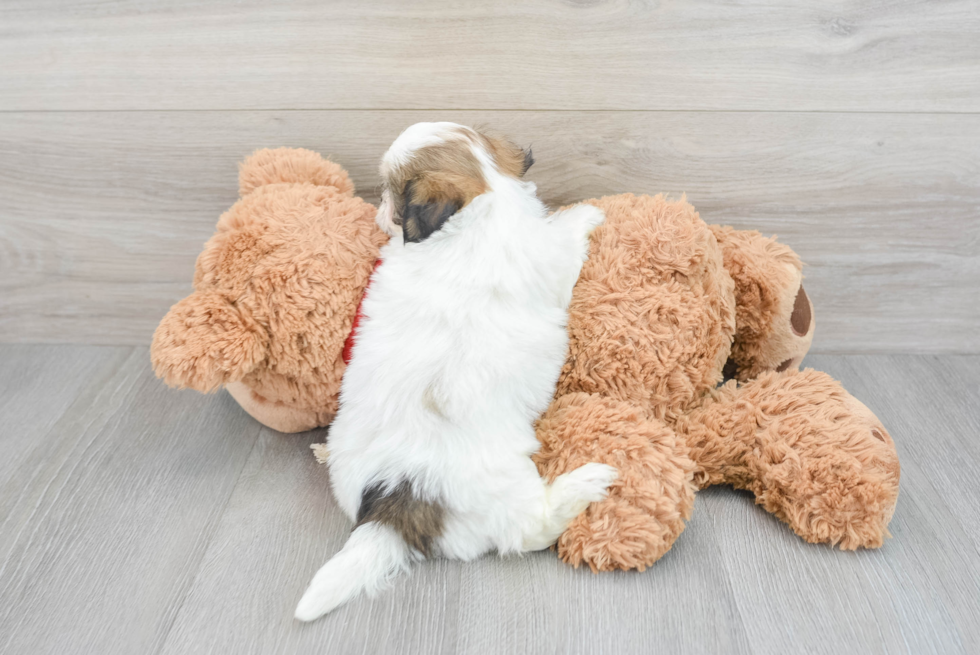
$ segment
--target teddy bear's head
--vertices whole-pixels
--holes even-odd
[[[240,199],[218,221],[217,230],[197,259],[193,293],[173,306],[154,334],[151,354],[156,372],[170,386],[187,387],[206,392],[235,382],[264,402],[329,414],[335,411],[344,364],[342,350],[379,249],[387,238],[374,223],[375,208],[353,195],[353,186],[344,170],[309,150],[283,149],[259,151],[243,163],[240,172]]]

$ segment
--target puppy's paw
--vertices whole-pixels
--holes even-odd
[[[590,501],[600,500],[606,497],[608,488],[618,477],[618,471],[615,467],[605,464],[592,462],[579,467],[568,474],[570,483],[575,485],[583,497],[589,496]]]
[[[321,464],[327,464],[329,457],[329,451],[326,443],[317,443],[309,445],[316,460]]]
[[[605,210],[590,204],[580,204],[572,209],[582,214],[581,220],[587,225],[590,232],[603,223],[606,218]]]
[[[553,507],[560,513],[571,519],[581,513],[591,503],[605,499],[608,494],[608,487],[618,478],[618,471],[613,466],[597,463],[589,463],[558,477],[552,485],[551,500]]]
[[[589,235],[600,225],[604,222],[606,217],[605,212],[601,209],[592,205],[586,204],[580,204],[560,212],[560,220],[568,222],[573,228],[577,236],[584,240],[588,239]]]

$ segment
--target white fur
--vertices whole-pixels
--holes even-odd
[[[422,122],[413,125],[404,130],[392,144],[382,158],[381,172],[384,176],[392,166],[401,165],[408,161],[416,151],[426,146],[439,144],[449,139],[460,139],[464,137],[456,131],[463,126],[449,122]]]
[[[391,488],[408,479],[417,495],[446,507],[444,531],[434,546],[439,555],[468,561],[492,550],[505,554],[547,548],[589,503],[603,498],[617,471],[603,464],[586,464],[546,485],[529,457],[540,448],[532,425],[550,402],[567,351],[567,305],[588,249],[588,234],[605,219],[601,210],[584,204],[550,216],[536,196],[534,186],[499,173],[486,153],[477,151],[490,191],[475,199],[424,242],[405,244],[398,234],[381,250],[382,265],[377,269],[363,304],[363,318],[341,389],[340,408],[329,435],[331,481],[336,501],[355,520],[364,488],[380,482]],[[342,604],[359,591],[374,592],[418,556],[391,529],[369,522],[356,529],[344,549],[318,572],[296,610],[299,620],[312,620]],[[446,125],[409,128],[414,143],[427,142]],[[399,157],[407,156],[398,138]]]
[[[384,588],[395,574],[407,570],[413,555],[401,537],[390,528],[372,521],[355,529],[342,550],[317,572],[296,609],[295,616],[298,620],[311,621],[341,605],[362,591],[372,595]],[[350,575],[349,572],[356,572],[361,575]]]

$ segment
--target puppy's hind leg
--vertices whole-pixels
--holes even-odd
[[[618,471],[610,466],[598,463],[590,463],[557,477],[552,484],[546,485],[545,496],[545,510],[540,523],[524,535],[522,550],[527,551],[540,550],[552,546],[571,521],[586,509],[589,504],[604,499],[607,495],[609,486],[618,477]]]

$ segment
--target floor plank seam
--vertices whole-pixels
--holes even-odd
[[[29,542],[33,540],[38,528],[46,514],[42,515],[39,519],[34,520],[40,505],[52,486],[60,477],[66,466],[71,464],[68,476],[69,478],[72,472],[78,469],[85,455],[96,440],[98,435],[94,435],[90,441],[85,445],[80,456],[61,464],[43,489],[23,526],[12,543],[19,543],[21,534],[28,529],[28,526],[33,526],[33,531],[29,538]],[[135,348],[130,348],[131,352],[108,377],[107,382],[112,380],[113,376],[121,370],[132,357],[136,350]],[[84,395],[80,393],[77,399],[62,414],[59,420],[70,412],[76,402]],[[1,580],[10,560],[5,560],[0,569],[0,578]],[[102,394],[105,388],[103,387],[93,393],[96,398]],[[59,426],[56,420],[47,434],[49,434]],[[51,502],[46,511],[50,512],[56,504]],[[61,491],[57,491],[56,498],[60,497]],[[38,443],[44,443],[42,438]]]
[[[249,450],[248,455],[243,458],[241,467],[236,478],[235,484],[231,486],[221,510],[216,516],[214,526],[203,545],[202,549],[194,570],[194,574],[187,579],[179,603],[175,606],[155,654],[163,653],[170,639],[173,628],[183,609],[189,595],[196,583],[204,563],[217,535],[219,527],[241,482],[242,477],[261,437],[261,433],[264,427],[256,422],[254,424],[255,429],[253,442]]]
[[[28,530],[27,544],[33,543],[43,523],[43,519],[56,507],[57,502],[49,503],[47,508],[39,519],[35,519],[37,514],[52,486],[62,478],[61,474],[67,466],[69,470],[67,478],[81,465],[86,453],[91,449],[98,438],[98,431],[83,448],[80,456],[63,462],[41,491],[30,511],[27,519],[11,543],[14,548],[21,542],[21,538]],[[129,347],[129,353],[112,372],[107,372],[105,383],[96,390],[92,390],[93,401],[97,400],[103,394],[115,377],[135,355],[138,350],[134,347]],[[84,391],[69,406],[58,420],[54,422],[45,437],[58,428],[58,421],[69,413],[84,396]],[[7,557],[0,568],[0,581],[4,578],[8,566],[11,562],[11,558]],[[14,637],[14,631],[9,631],[8,636],[3,645],[0,652],[6,652],[10,642]],[[3,590],[2,596],[7,596],[6,589],[15,584],[15,580],[11,579]],[[64,488],[62,485],[55,494],[55,502],[59,499]],[[40,439],[38,443],[43,443],[44,439]]]
[[[727,563],[722,555],[722,546],[718,536],[719,532],[715,529],[716,517],[713,511],[709,511],[708,514],[711,519],[712,526],[712,530],[708,538],[711,544],[713,545],[718,556],[717,559],[721,564],[722,568],[726,574],[725,582],[725,586],[730,598],[734,601],[732,604],[737,614],[748,649],[749,655],[756,655],[758,651],[753,648],[753,644],[749,632],[749,628],[742,611],[741,603],[738,602],[732,582],[732,572]],[[734,491],[734,487],[726,486],[729,489]]]

